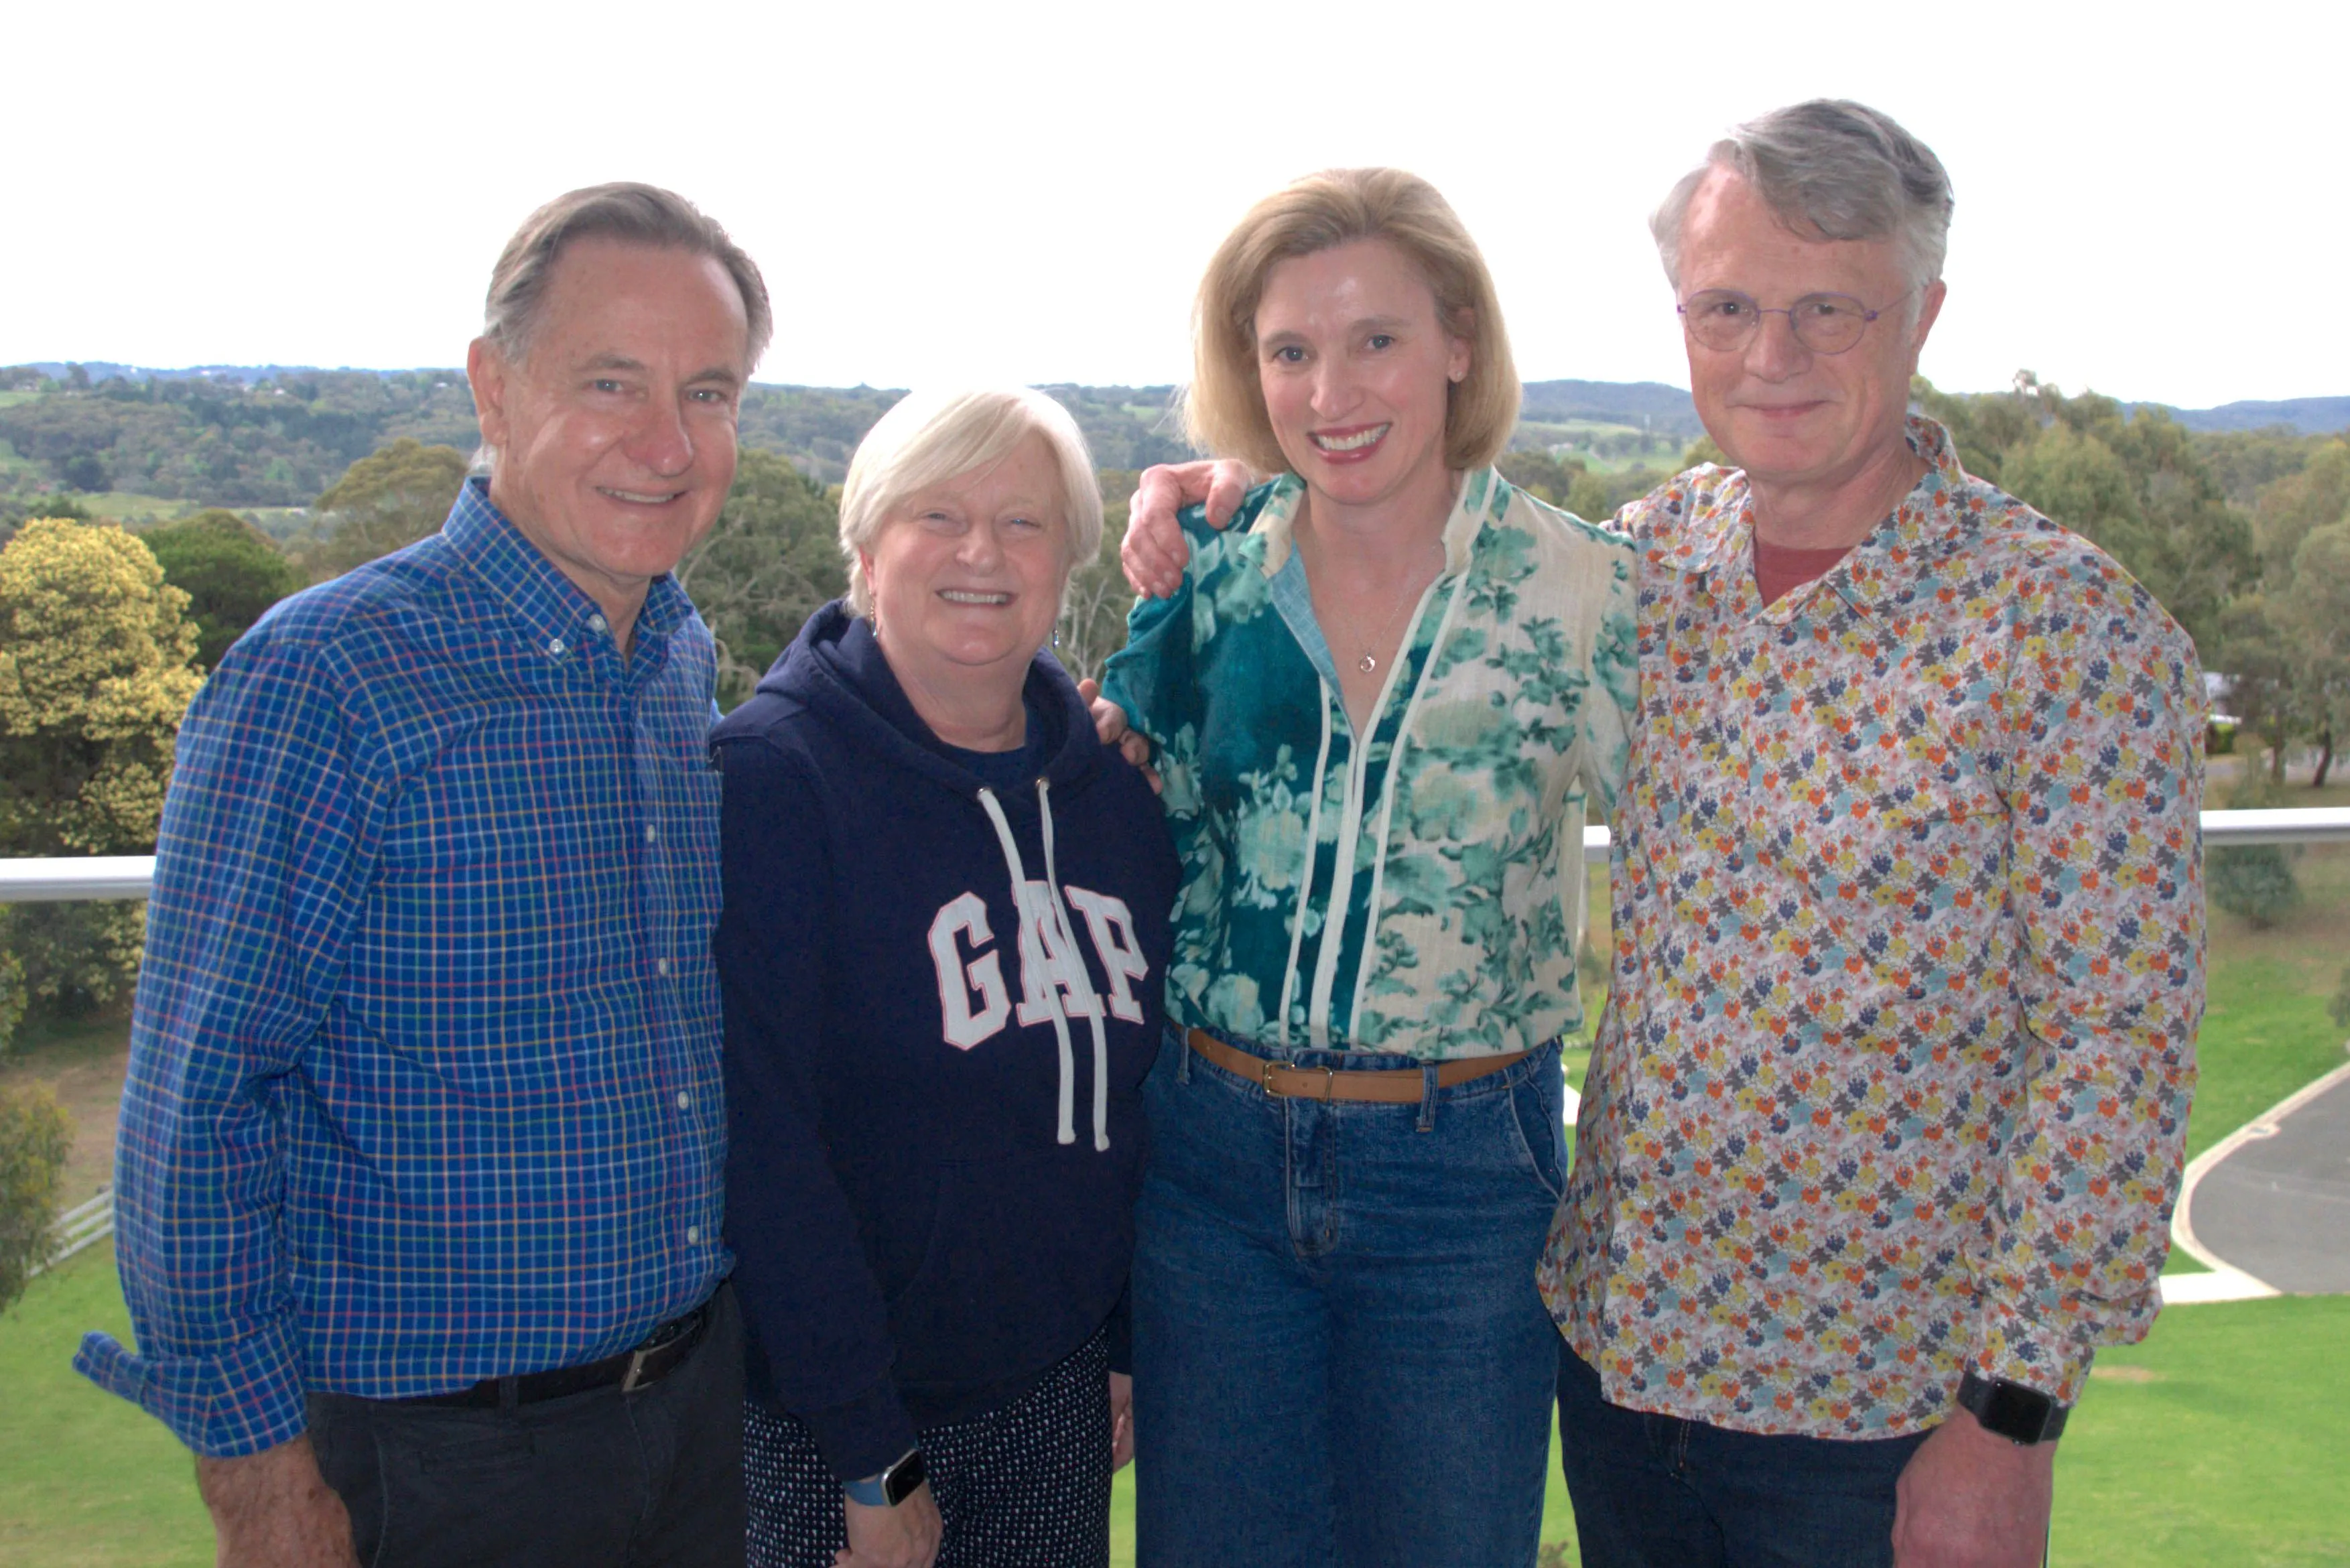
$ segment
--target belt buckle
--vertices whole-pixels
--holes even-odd
[[[651,1352],[644,1347],[631,1352],[629,1365],[620,1382],[620,1392],[625,1395],[633,1392],[639,1384],[641,1372],[645,1362]]]
[[[1324,1075],[1324,1094],[1317,1097],[1327,1103],[1335,1097],[1335,1071],[1326,1065],[1318,1067],[1299,1067],[1295,1064],[1268,1059],[1264,1063],[1261,1075],[1261,1089],[1270,1096],[1314,1098],[1318,1096],[1279,1095],[1273,1085],[1273,1075],[1274,1072],[1284,1068],[1303,1072],[1321,1071]]]

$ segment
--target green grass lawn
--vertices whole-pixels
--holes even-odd
[[[2350,1297],[2285,1297],[2174,1309],[2162,1314],[2145,1344],[2100,1353],[2087,1393],[2060,1445],[2052,1562],[2069,1568],[2207,1564],[2233,1568],[2350,1563]]]
[[[213,1561],[211,1529],[195,1490],[191,1458],[164,1428],[128,1403],[101,1393],[72,1371],[68,1363],[84,1330],[104,1328],[129,1341],[129,1316],[120,1298],[110,1244],[100,1243],[34,1282],[15,1310],[0,1317],[0,1387],[5,1387],[5,1416],[0,1417],[0,1563],[11,1568],[204,1567]]]

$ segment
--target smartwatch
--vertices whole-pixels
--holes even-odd
[[[1973,1415],[1983,1428],[2022,1447],[2054,1441],[2062,1434],[2069,1410],[2047,1394],[2005,1378],[1982,1378],[1970,1369],[1964,1373],[1957,1393],[1957,1403]]]
[[[866,1507],[897,1507],[922,1485],[928,1477],[920,1448],[910,1450],[873,1477],[842,1483],[842,1491],[851,1501]]]

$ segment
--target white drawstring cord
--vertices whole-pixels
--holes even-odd
[[[983,785],[978,796],[995,829],[1011,876],[1016,914],[1019,919],[1019,945],[1024,988],[1027,975],[1044,976],[1043,989],[1049,1004],[1059,1050],[1058,1142],[1074,1144],[1074,1054],[1066,1021],[1059,1003],[1058,990],[1045,953],[1035,950],[1042,944],[1035,936],[1024,867],[1009,826],[993,791]]]
[[[1108,1058],[1102,1002],[1092,988],[1058,883],[1048,783],[1041,774],[1036,783],[1047,875],[1046,886],[1074,984],[1086,1000],[1094,1051],[1093,1117],[1096,1149],[1106,1152],[1110,1146],[1107,1132]]]

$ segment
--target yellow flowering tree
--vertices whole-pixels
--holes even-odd
[[[146,854],[153,847],[179,722],[198,686],[196,630],[184,618],[189,597],[169,584],[147,545],[118,527],[45,518],[27,522],[0,553],[0,857]],[[143,906],[129,902],[16,906],[0,925],[0,1050],[28,1006],[67,1014],[115,1001],[134,975],[143,928]]]

